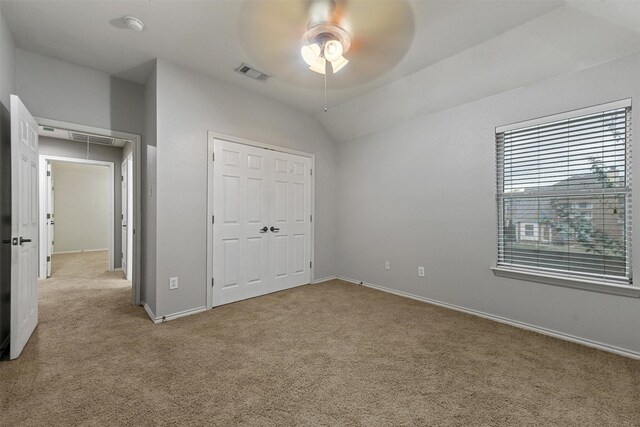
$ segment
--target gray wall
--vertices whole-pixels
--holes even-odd
[[[16,49],[13,38],[8,28],[5,20],[0,9],[0,101],[9,110],[9,94],[16,94]]]
[[[623,349],[640,352],[640,300],[632,298],[496,277],[490,269],[496,263],[495,127],[516,122],[630,97],[640,100],[640,56],[634,55],[579,72],[555,78],[517,90],[451,109],[419,117],[367,136],[356,138],[339,145],[339,196],[338,271],[341,276],[486,313]],[[640,107],[633,111],[633,124],[640,124]],[[425,266],[426,278],[417,278],[417,266]],[[640,251],[635,250],[633,264],[640,267]],[[633,198],[640,200],[640,185],[635,185]],[[632,244],[637,248],[640,241],[640,233],[635,233]],[[640,156],[635,156],[633,167],[640,171]],[[384,270],[384,260],[391,260],[391,270]],[[412,89],[419,94],[422,89],[418,84]]]
[[[23,102],[34,116],[142,135],[144,131],[144,86],[113,77],[105,73],[76,65],[60,60],[23,50],[17,49],[17,91]]]
[[[315,248],[315,278],[336,275],[336,178],[337,146],[313,117],[258,95],[225,84],[173,64],[159,60],[157,66],[157,306],[156,316],[161,316],[206,305],[206,291],[208,284],[206,273],[207,197],[207,130],[316,154],[314,177],[316,185]],[[168,280],[172,275],[180,278],[180,289],[169,291]]]
[[[110,216],[109,197],[110,189],[113,185],[110,179],[108,166],[94,165],[57,161],[52,161],[52,176],[54,180],[55,226],[55,240],[54,253],[77,252],[96,250],[107,250],[109,246],[109,228]],[[117,259],[118,255],[113,255]]]
[[[118,269],[121,265],[121,258],[120,256],[122,244],[121,227],[121,183],[120,179],[121,173],[121,166],[122,148],[97,145],[91,145],[89,152],[89,159],[110,162],[114,164],[114,255],[114,266]],[[87,159],[87,150],[86,145],[78,142],[45,137],[41,136],[39,140],[39,153],[44,154],[82,159]]]

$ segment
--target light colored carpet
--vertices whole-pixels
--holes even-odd
[[[97,254],[54,257],[56,277],[40,284],[40,324],[19,360],[0,363],[0,425],[391,425],[640,425],[640,362],[490,321],[339,281],[307,286],[217,308],[201,314],[153,326],[142,308],[130,306],[130,285],[117,273],[105,273],[106,261]],[[79,273],[82,265],[93,273]]]

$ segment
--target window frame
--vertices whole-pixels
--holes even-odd
[[[630,127],[632,112],[632,103],[630,98],[617,101],[520,122],[495,128],[496,158],[496,176],[497,242],[496,264],[491,269],[496,276],[594,291],[633,297],[640,297],[640,288],[632,281],[633,273],[632,242],[630,231],[625,243],[626,260],[628,269],[629,284],[621,284],[583,277],[570,276],[560,270],[558,274],[538,271],[522,265],[512,264],[499,264],[501,247],[505,244],[500,232],[504,222],[504,203],[508,197],[504,191],[504,167],[501,172],[500,164],[504,162],[504,150],[500,153],[499,135],[510,131],[601,113],[605,111],[625,108],[629,109],[627,117],[627,125],[628,129],[625,142],[628,159],[626,159],[626,177],[627,181],[624,188],[626,192],[624,225],[631,230],[632,222],[631,200],[632,196],[631,176],[632,162],[632,135]]]

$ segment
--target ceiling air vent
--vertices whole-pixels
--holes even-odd
[[[114,138],[102,136],[86,134],[77,132],[70,132],[71,139],[75,141],[87,143],[106,145],[114,145]]]
[[[263,82],[267,80],[270,76],[244,63],[242,63],[239,67],[235,69],[235,71],[259,81]]]
[[[89,140],[89,143],[107,145],[113,145],[114,143],[114,138],[101,136],[91,135],[88,136]]]

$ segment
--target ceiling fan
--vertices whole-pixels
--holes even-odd
[[[320,88],[323,78],[322,74],[331,75],[331,86],[336,89],[357,86],[378,78],[393,68],[405,55],[413,39],[414,31],[413,9],[408,0],[246,0],[241,8],[238,25],[240,43],[251,63],[274,78],[288,84],[310,88]]]

